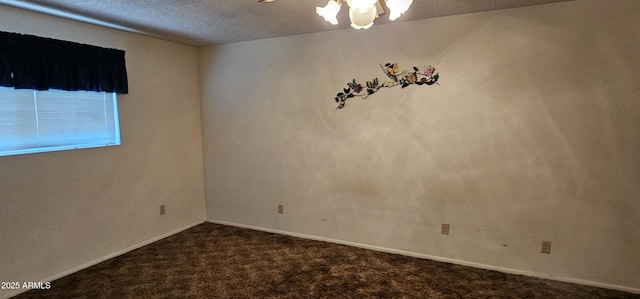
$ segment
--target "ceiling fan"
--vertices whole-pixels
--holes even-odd
[[[376,0],[375,6],[376,4],[377,12],[378,16],[386,14],[382,3],[378,0]],[[258,0],[259,3],[271,3],[277,1],[275,0]]]
[[[386,0],[382,1],[378,0],[329,0],[325,7],[317,7],[316,12],[328,22],[334,25],[338,24],[337,15],[341,8],[343,1],[347,3],[349,7],[349,17],[351,21],[351,26],[356,29],[369,29],[373,24],[374,20],[380,16],[385,14],[387,9],[391,13],[389,17],[391,21],[395,20],[409,8],[414,0]],[[269,3],[274,2],[277,0],[258,0],[259,3]]]

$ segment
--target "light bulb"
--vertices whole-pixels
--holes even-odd
[[[326,21],[334,25],[338,24],[337,17],[337,13],[339,12],[340,8],[340,4],[337,2],[333,0],[329,0],[326,6],[324,7],[316,7],[316,11],[318,15],[322,16]]]
[[[377,16],[377,10],[375,6],[370,6],[372,7],[360,8],[351,7],[349,11],[349,15],[351,22],[351,26],[356,29],[367,29],[372,26],[374,21]]]
[[[406,12],[410,6],[412,4],[413,0],[386,0],[386,5],[390,10],[390,14],[389,19],[393,21],[393,20],[397,19],[400,15]]]

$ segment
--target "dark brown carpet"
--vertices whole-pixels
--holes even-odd
[[[209,223],[204,223],[180,233],[52,282],[50,290],[32,290],[14,298],[640,298],[636,295],[617,291],[503,273],[391,254],[334,244]]]

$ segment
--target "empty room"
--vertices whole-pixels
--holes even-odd
[[[640,298],[640,0],[503,0],[385,0],[275,0],[144,0],[138,1],[0,0],[0,298],[536,298]],[[79,66],[92,53],[109,76],[92,76],[103,69]],[[49,76],[61,68],[89,75]],[[401,15],[395,10],[398,3],[410,4]],[[79,138],[105,135],[87,144]],[[78,132],[95,128],[109,132]],[[64,51],[65,59],[51,59]]]

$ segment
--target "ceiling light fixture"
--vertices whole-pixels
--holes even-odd
[[[378,9],[379,5],[378,0],[343,0],[346,1],[349,7],[349,15],[351,22],[351,26],[356,29],[367,29],[372,26],[379,13]],[[334,25],[338,24],[337,18],[337,14],[340,10],[342,4],[342,0],[329,0],[325,7],[316,7],[316,12],[328,22]],[[390,11],[390,15],[389,19],[392,21],[396,19],[402,14],[407,11],[414,0],[385,0],[386,5]]]

